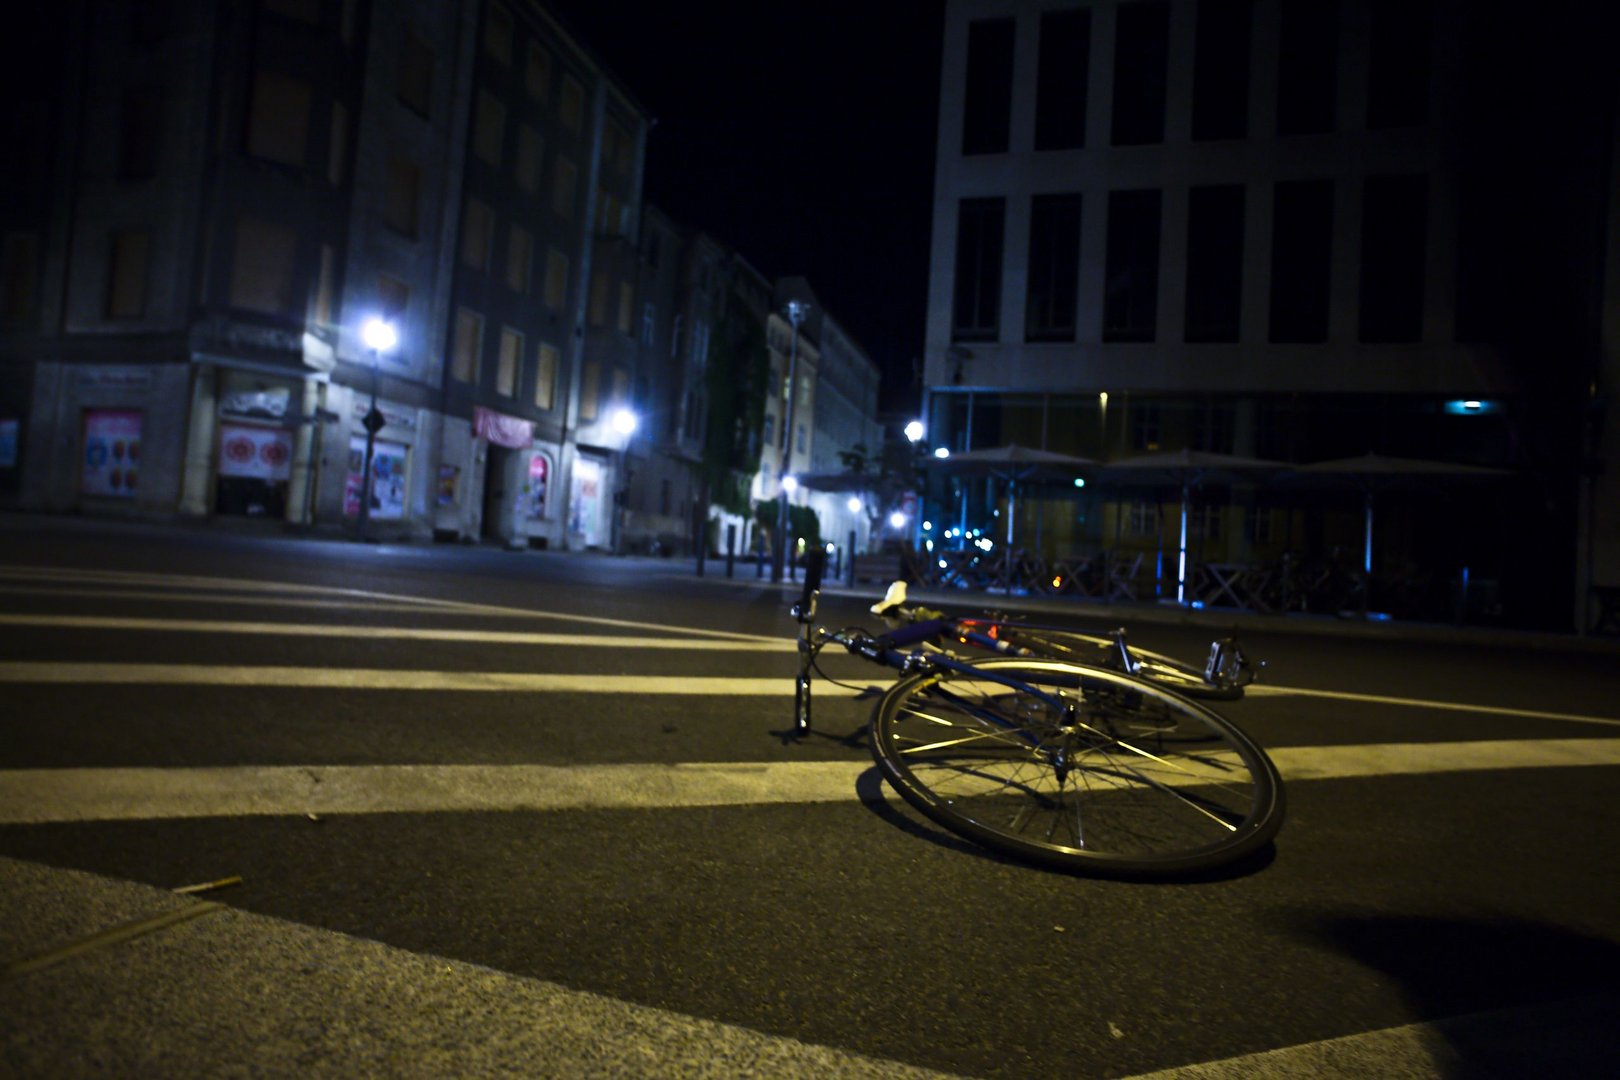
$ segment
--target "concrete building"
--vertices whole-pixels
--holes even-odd
[[[277,0],[130,5],[80,0],[29,13],[43,62],[12,78],[29,91],[9,98],[23,169],[7,170],[3,276],[5,331],[0,347],[0,497],[27,508],[119,515],[241,515],[353,530],[364,498],[376,536],[496,538],[508,544],[609,545],[621,438],[612,429],[612,405],[629,397],[636,355],[624,325],[634,302],[640,179],[648,116],[588,51],[536,3]],[[373,316],[395,325],[397,347],[370,351],[360,329]],[[375,482],[361,490],[367,450]]]
[[[1394,502],[1376,538],[1388,566],[1408,564],[1441,590],[1469,569],[1496,588],[1493,614],[1521,623],[1584,624],[1589,584],[1620,584],[1615,434],[1600,425],[1604,389],[1620,377],[1614,63],[1572,21],[1459,0],[1414,3],[1149,0],[1037,3],[1020,0],[947,0],[924,382],[930,443],[956,450],[1017,442],[1102,460],[1182,447],[1302,463],[1374,452],[1509,468],[1513,481]],[[1251,562],[1360,549],[1360,502],[1238,484],[1196,523],[1203,558]],[[1165,526],[1155,493],[1048,504],[1044,540],[1056,553],[1163,548]],[[966,515],[988,523],[997,498],[986,484],[966,484]],[[935,484],[935,501],[961,499],[964,489]]]

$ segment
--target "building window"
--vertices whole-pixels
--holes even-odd
[[[469,198],[465,206],[461,250],[461,256],[464,264],[475,269],[486,270],[489,266],[494,230],[494,213],[488,206],[475,198]]]
[[[585,97],[583,85],[571,75],[564,75],[558,108],[561,121],[565,128],[576,133],[580,132],[583,122],[584,99]]]
[[[1081,219],[1081,198],[1078,194],[1034,196],[1030,220],[1028,286],[1026,313],[1026,341],[1071,341],[1075,338],[1079,279],[1079,254]]]
[[[510,230],[508,240],[506,274],[506,284],[512,291],[525,296],[529,290],[533,252],[533,242],[530,232],[519,226],[513,225]]]
[[[149,272],[149,233],[144,230],[118,230],[111,235],[108,286],[105,310],[108,319],[139,319],[145,314],[146,300],[146,283]]]
[[[543,141],[541,135],[529,125],[519,125],[515,169],[515,180],[518,186],[526,191],[535,192],[538,188],[543,156]]]
[[[457,312],[452,355],[452,378],[461,382],[473,382],[477,374],[482,347],[483,319],[479,314],[461,307]]]
[[[1137,145],[1163,142],[1164,135],[1168,65],[1169,6],[1165,3],[1132,3],[1119,5],[1117,12],[1112,141],[1116,145]]]
[[[626,178],[630,175],[633,165],[633,145],[630,134],[622,124],[614,119],[609,119],[604,126],[602,158],[604,163],[611,167],[620,178]]]
[[[485,24],[485,48],[489,55],[501,63],[509,65],[511,61],[514,28],[513,17],[509,9],[501,2],[494,2],[490,5]]]
[[[1311,0],[1307,2],[1289,2],[1281,4],[1277,98],[1277,134],[1282,135],[1332,132],[1336,121],[1336,98],[1339,10],[1337,0]]]
[[[276,72],[260,70],[256,75],[252,92],[248,125],[248,152],[251,156],[288,165],[301,166],[306,162],[309,119],[313,91],[308,83]]]
[[[1425,124],[1428,119],[1434,21],[1433,0],[1376,0],[1371,6],[1367,125],[1371,129]]]
[[[1196,407],[1193,412],[1190,443],[1192,449],[1229,455],[1234,450],[1235,416],[1233,407],[1228,404],[1211,404],[1206,407]]]
[[[397,327],[403,323],[406,317],[410,293],[409,287],[403,280],[387,275],[379,275],[377,285],[379,310],[382,317]]]
[[[127,90],[122,99],[118,148],[118,178],[123,181],[136,181],[149,179],[157,174],[162,146],[163,99],[159,90],[147,88]]]
[[[1103,339],[1107,342],[1149,342],[1155,339],[1158,288],[1161,194],[1158,190],[1110,192],[1107,229]]]
[[[1009,142],[1015,23],[1012,18],[975,21],[969,24],[968,37],[962,143],[962,154],[969,155],[1007,152]]]
[[[619,301],[617,311],[616,326],[620,334],[628,336],[632,333],[633,323],[633,301],[634,291],[631,283],[620,283],[619,290]]]
[[[238,221],[230,291],[232,307],[279,315],[290,315],[293,311],[295,264],[298,235],[293,229],[249,218]]]
[[[1162,431],[1162,414],[1160,406],[1156,404],[1141,404],[1133,407],[1130,412],[1131,422],[1132,443],[1133,449],[1145,451],[1157,451],[1161,445]]]
[[[582,422],[594,421],[599,414],[602,367],[600,360],[589,360],[582,366],[579,405],[579,415]]]
[[[1359,336],[1363,342],[1416,342],[1422,340],[1427,228],[1427,179],[1421,175],[1367,177],[1365,181],[1362,218],[1359,317]]]
[[[492,165],[499,166],[502,160],[506,111],[504,104],[497,98],[486,91],[479,91],[474,137],[474,151],[477,157]]]
[[[1279,182],[1275,186],[1270,291],[1270,341],[1282,343],[1315,342],[1326,341],[1328,333],[1333,212],[1333,182],[1325,180]]]
[[[430,110],[434,62],[434,55],[430,46],[414,31],[408,29],[403,31],[397,78],[396,95],[402,103],[423,117],[428,117]]]
[[[1196,140],[1244,138],[1247,133],[1251,48],[1252,0],[1200,0],[1197,10],[1192,118],[1192,137]]]
[[[554,182],[552,196],[552,207],[555,212],[565,218],[572,219],[577,195],[577,168],[568,157],[559,156],[556,160]]]
[[[534,405],[541,410],[549,410],[554,408],[557,376],[559,365],[559,351],[553,346],[542,342],[538,348],[534,394]]]
[[[383,223],[389,228],[402,236],[413,239],[417,237],[419,210],[420,170],[411,162],[401,157],[391,157],[387,163],[383,210]]]
[[[550,53],[538,43],[532,42],[527,45],[525,72],[525,87],[528,94],[541,101],[549,100],[552,69],[552,62]]]
[[[336,259],[334,247],[330,244],[322,244],[320,255],[319,275],[312,313],[313,322],[320,327],[330,327],[333,322],[333,301],[335,292]]]
[[[1091,27],[1090,9],[1074,9],[1041,14],[1035,130],[1035,150],[1052,150],[1080,148],[1085,145],[1085,136]]]
[[[561,310],[566,304],[569,269],[569,260],[566,255],[553,248],[548,250],[544,295],[545,306],[553,310]]]
[[[641,335],[641,345],[646,348],[651,348],[654,342],[656,327],[656,309],[653,303],[647,301],[643,306],[643,311]]]
[[[1185,338],[1187,342],[1235,342],[1239,340],[1242,295],[1245,194],[1242,185],[1195,187],[1189,190]]]
[[[953,311],[953,339],[961,341],[993,341],[998,337],[1005,208],[1004,198],[962,199],[959,206]]]
[[[1127,509],[1126,535],[1137,537],[1144,537],[1158,535],[1159,508],[1156,503],[1141,499],[1137,499],[1130,503]]]
[[[496,393],[506,397],[512,397],[516,395],[517,375],[523,353],[524,338],[521,333],[509,327],[503,327],[501,333],[495,384]]]
[[[606,326],[610,284],[608,273],[599,269],[593,272],[588,303],[588,320],[590,325],[594,327]]]
[[[341,186],[345,178],[348,141],[348,109],[342,102],[334,101],[332,109],[328,146],[327,177],[329,184],[333,187]]]

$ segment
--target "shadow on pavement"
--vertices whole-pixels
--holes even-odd
[[[1307,917],[1303,933],[1388,976],[1403,988],[1416,1020],[1433,1022],[1444,1044],[1432,1048],[1445,1077],[1460,1080],[1506,1077],[1568,1078],[1620,1075],[1620,997],[1615,996],[1620,947],[1613,941],[1558,926],[1505,919],[1468,920],[1433,917],[1345,913]]]

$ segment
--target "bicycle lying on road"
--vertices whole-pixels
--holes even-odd
[[[812,674],[821,674],[817,655],[829,643],[901,673],[874,708],[869,745],[882,774],[907,802],[941,826],[994,850],[1060,869],[1112,877],[1163,878],[1205,871],[1245,857],[1271,841],[1283,823],[1284,795],[1278,771],[1262,749],[1236,726],[1184,692],[1203,690],[1215,698],[1237,696],[1254,671],[1234,642],[1216,642],[1203,670],[1128,647],[1122,631],[1102,638],[988,618],[952,618],[890,598],[871,609],[896,627],[879,635],[857,627],[835,630],[815,625],[822,561],[811,556],[794,616],[800,624],[795,731],[811,730]],[[989,654],[976,659],[952,650],[962,644]]]

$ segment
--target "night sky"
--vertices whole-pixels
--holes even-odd
[[[823,0],[813,5],[701,2],[647,6],[644,0],[550,0],[550,6],[582,36],[657,120],[649,145],[646,197],[679,222],[713,233],[768,277],[804,275],[830,314],[862,345],[884,373],[883,406],[891,409],[915,403],[912,369],[922,354],[943,4],[938,0]]]

